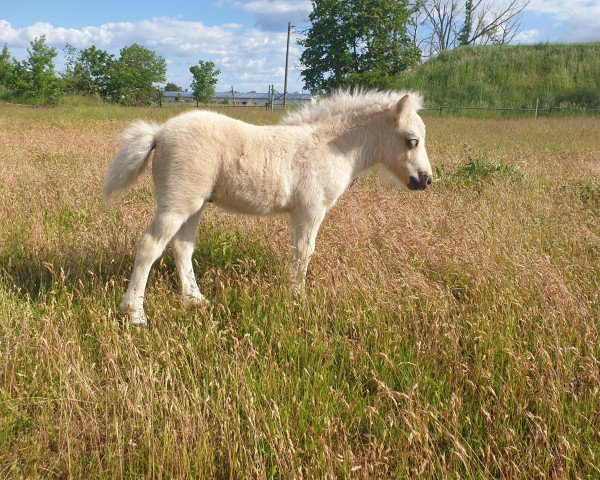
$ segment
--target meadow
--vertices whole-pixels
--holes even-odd
[[[172,256],[168,253],[152,268],[145,307],[152,323],[148,330],[121,326],[117,309],[131,271],[137,238],[153,216],[153,201],[150,174],[115,208],[100,205],[102,182],[122,129],[137,117],[161,122],[178,112],[168,108],[134,109],[92,106],[41,108],[0,105],[0,478],[216,478],[220,479],[371,478],[600,478],[600,118],[528,119],[426,118],[428,149],[437,180],[427,192],[405,192],[381,182],[375,173],[362,176],[325,219],[308,272],[306,297],[295,300],[287,283],[288,231],[285,219],[247,217],[225,213],[209,206],[201,223],[194,258],[200,289],[212,302],[208,309],[186,310],[181,304]],[[230,107],[224,113],[258,124],[276,123],[282,112]]]

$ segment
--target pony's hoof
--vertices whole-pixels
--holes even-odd
[[[144,311],[139,311],[131,312],[127,314],[128,324],[133,326],[148,328],[148,319]]]
[[[131,325],[139,327],[148,327],[148,319],[143,309],[135,309],[129,308],[122,304],[120,308],[124,316],[123,321],[123,325]]]
[[[210,305],[210,301],[199,293],[195,295],[187,295],[183,297],[183,303],[185,307],[206,307]]]

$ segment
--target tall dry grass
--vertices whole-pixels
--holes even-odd
[[[130,273],[137,239],[154,211],[149,177],[115,209],[100,206],[101,183],[121,130],[135,117],[163,120],[175,110],[1,107],[0,114],[0,476],[12,478],[492,478],[598,478],[600,474],[600,227],[600,144],[597,119],[511,120],[427,119],[429,150],[439,180],[429,192],[398,192],[369,175],[359,181],[325,220],[309,270],[307,298],[294,301],[286,283],[287,227],[283,219],[234,216],[209,208],[202,222],[195,257],[200,286],[213,303],[208,311],[189,311],[182,308],[170,253],[154,266],[147,291],[147,311],[154,323],[149,331],[119,327],[116,309]],[[280,114],[250,109],[226,109],[227,113],[258,123],[274,123]]]

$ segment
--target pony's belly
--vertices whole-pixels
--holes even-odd
[[[289,191],[281,185],[276,188],[267,188],[261,185],[237,185],[233,188],[216,188],[211,197],[211,201],[216,205],[230,211],[239,213],[264,215],[287,212],[289,204]]]
[[[277,207],[266,205],[248,204],[248,203],[217,200],[212,201],[212,203],[222,209],[229,212],[233,213],[251,215],[273,215],[283,213],[287,213],[288,209],[284,207]]]
[[[253,201],[249,201],[239,198],[218,198],[210,199],[215,205],[225,210],[235,213],[254,215],[268,215],[288,212],[287,205],[277,204],[267,202]]]

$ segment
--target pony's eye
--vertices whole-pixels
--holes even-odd
[[[406,140],[409,148],[416,148],[418,144],[418,139],[414,138],[409,138]]]

